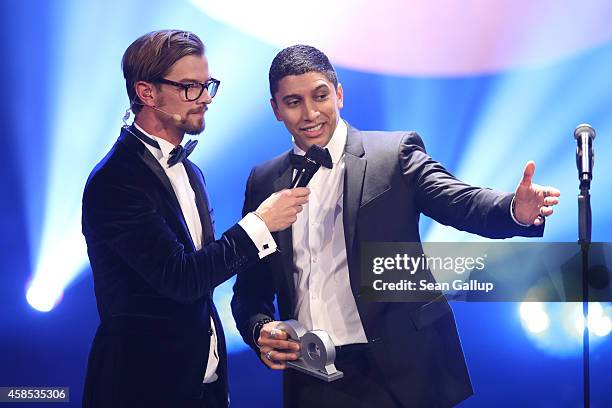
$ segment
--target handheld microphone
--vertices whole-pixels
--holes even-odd
[[[594,162],[593,141],[595,139],[596,133],[594,129],[588,124],[580,124],[575,128],[574,137],[577,142],[576,161],[579,179],[582,187],[583,185],[589,188],[592,178],[592,171]]]
[[[315,144],[313,144],[306,153],[304,157],[304,166],[300,169],[298,171],[291,184],[291,188],[300,187],[306,187],[309,182],[324,162],[328,154],[325,149]]]

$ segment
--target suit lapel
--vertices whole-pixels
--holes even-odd
[[[132,128],[128,129],[123,126],[119,140],[126,148],[136,154],[152,172],[162,185],[167,197],[176,213],[183,228],[186,239],[185,243],[190,243],[195,250],[195,246],[191,238],[180,204],[169,179],[158,161],[145,146],[132,132],[139,130]]]
[[[294,303],[295,290],[293,280],[293,254],[292,231],[292,227],[276,233],[278,249],[279,249],[282,261],[282,268],[286,280],[286,284],[289,291],[290,304],[293,305]],[[273,183],[274,192],[276,192],[290,187],[293,173],[293,169],[290,164],[289,155],[288,153],[285,160],[284,160],[279,172],[279,176]]]
[[[134,126],[128,127],[130,128],[123,127],[121,132],[120,141],[124,143],[128,148],[136,153],[141,158],[162,184],[167,192],[169,193],[177,207],[181,208],[176,197],[170,181],[167,176],[164,170],[161,166],[158,161],[138,138],[134,134],[133,132],[140,132]]]
[[[194,191],[196,198],[196,204],[201,224],[202,224],[203,238],[202,246],[203,245],[214,240],[214,229],[210,209],[210,205],[205,187],[205,183],[201,174],[198,170],[196,170],[194,165],[190,160],[185,160],[183,164],[186,170],[190,184]]]
[[[352,258],[355,253],[354,248],[354,243],[358,213],[361,201],[364,179],[367,163],[363,147],[362,136],[360,132],[349,126],[348,131],[347,143],[345,150],[345,174],[344,178],[343,219],[347,256],[351,285],[354,294],[359,290],[359,277],[354,275],[359,271],[354,264],[359,261]]]

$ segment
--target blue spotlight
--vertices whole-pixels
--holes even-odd
[[[522,302],[519,308],[521,322],[528,336],[535,344],[539,348],[548,353],[555,355],[579,355],[582,349],[582,336],[584,328],[584,319],[582,315],[582,303],[552,303]],[[591,302],[589,306],[588,324],[592,346],[597,346],[607,336],[612,332],[612,307],[608,306],[604,307],[601,303]]]
[[[589,332],[599,337],[606,337],[612,330],[612,321],[607,313],[605,313],[604,309],[599,302],[594,302],[589,304],[588,324]],[[582,314],[582,309],[580,308],[574,312],[574,316],[575,328],[577,336],[581,339],[582,338],[585,326],[584,317]]]
[[[550,325],[550,319],[544,308],[543,303],[537,302],[523,302],[520,307],[520,314],[523,326],[533,334],[541,333],[548,329]]]
[[[74,279],[87,263],[85,242],[78,227],[79,222],[77,218],[71,228],[66,229],[71,232],[65,234],[57,233],[55,240],[48,240],[40,253],[35,272],[27,285],[26,298],[29,304],[35,309],[42,312],[49,312],[61,301],[64,290]]]
[[[60,288],[59,292],[56,288],[50,289],[41,284],[34,284],[30,283],[26,293],[26,298],[29,304],[35,309],[41,312],[48,312],[54,308],[61,300],[63,296],[63,292]]]

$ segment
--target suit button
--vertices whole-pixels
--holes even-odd
[[[209,336],[212,336],[213,335],[213,331],[212,328],[209,328],[208,331]]]

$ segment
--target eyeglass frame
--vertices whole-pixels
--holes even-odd
[[[214,78],[211,78],[205,81],[204,83],[198,82],[183,83],[174,81],[164,78],[160,78],[151,82],[170,85],[183,89],[185,94],[185,99],[188,101],[196,101],[201,97],[205,90],[208,92],[211,84],[216,84],[216,86],[214,94],[209,94],[211,98],[214,98],[218,90],[221,81]],[[192,99],[188,98],[188,93],[189,89],[195,87],[196,85],[200,86],[200,92],[196,98]]]

